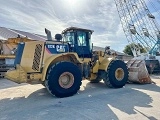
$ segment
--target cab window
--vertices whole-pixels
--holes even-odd
[[[69,32],[65,34],[64,37],[64,41],[69,43],[70,44],[74,44],[74,33],[70,32]]]
[[[86,33],[84,32],[79,32],[81,31],[77,32],[77,38],[78,46],[87,46],[86,41]]]

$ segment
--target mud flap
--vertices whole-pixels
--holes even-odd
[[[144,60],[129,60],[127,63],[127,65],[129,73],[129,80],[128,78],[129,82],[144,84],[148,84],[153,82],[152,81],[149,75],[146,67],[145,62]]]

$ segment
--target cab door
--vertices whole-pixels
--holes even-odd
[[[76,37],[76,43],[77,41],[76,47],[76,51],[78,55],[78,56],[82,58],[82,57],[85,58],[91,58],[92,54],[90,53],[92,52],[90,44],[90,37],[89,32],[79,31],[75,32],[77,33],[75,37]]]

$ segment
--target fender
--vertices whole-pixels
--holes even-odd
[[[78,53],[71,52],[69,53],[67,53],[57,54],[50,57],[45,61],[44,60],[44,64],[42,72],[42,81],[44,81],[46,76],[46,71],[47,73],[48,67],[52,64],[53,64],[58,61],[60,60],[58,59],[62,59],[62,61],[64,57],[67,58],[72,58],[76,61],[73,62],[82,64],[83,63],[79,58],[77,54]]]
[[[115,59],[116,58],[109,58],[107,57],[103,58],[105,57],[100,57],[99,61],[100,59],[100,64],[98,69],[101,70],[105,70],[106,71],[111,61]]]

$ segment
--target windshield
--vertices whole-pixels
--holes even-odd
[[[73,32],[69,32],[64,34],[64,39],[63,37],[64,41],[65,42],[66,42],[70,44],[74,44],[74,33]]]

